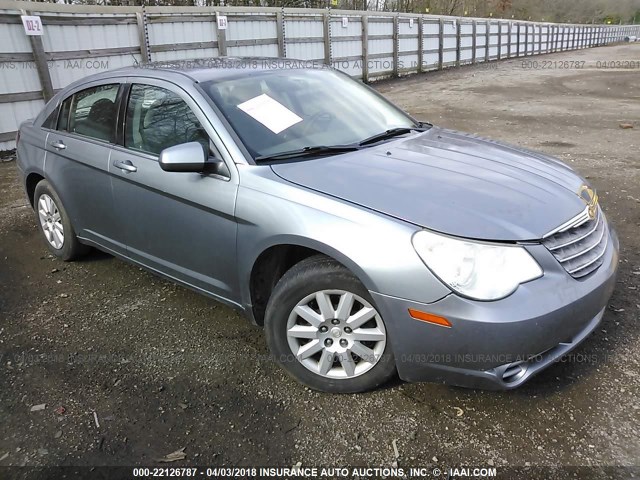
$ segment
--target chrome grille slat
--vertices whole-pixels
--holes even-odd
[[[570,274],[573,274],[592,265],[593,264],[597,261],[600,260],[606,251],[606,249],[608,242],[608,240],[605,236],[605,238],[602,250],[598,255],[587,263],[569,271]]]
[[[597,221],[596,222],[592,229],[577,238],[573,238],[569,241],[549,248],[549,250],[554,251],[561,248],[565,247],[584,239],[594,232],[599,226],[601,222],[602,216],[598,215]]]
[[[597,247],[601,242],[603,238],[606,229],[602,228],[599,238],[588,247],[568,257],[563,257],[562,259],[558,258],[558,259],[562,264],[577,257],[585,254],[591,250]]]
[[[584,220],[582,213],[567,223],[570,227],[559,229],[545,237],[542,242],[569,274],[576,278],[580,278],[590,274],[600,266],[608,244],[608,229],[605,216],[598,206],[594,219]]]
[[[558,233],[566,232],[566,231],[579,226],[583,224],[589,220],[589,207],[585,207],[585,210],[577,216],[548,233],[543,236],[543,239],[546,239],[555,235]]]

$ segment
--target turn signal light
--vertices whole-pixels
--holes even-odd
[[[453,327],[450,321],[443,317],[428,313],[413,309],[408,309],[409,315],[414,319],[434,324],[445,327],[449,328]]]

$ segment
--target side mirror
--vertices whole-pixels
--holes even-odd
[[[166,148],[160,152],[159,160],[160,166],[164,171],[173,172],[204,172],[207,159],[207,154],[202,144],[195,142],[190,142]]]

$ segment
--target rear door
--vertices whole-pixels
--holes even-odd
[[[48,133],[46,142],[45,171],[47,177],[60,196],[78,236],[119,253],[125,254],[124,245],[118,240],[119,236],[117,218],[113,209],[111,190],[111,183],[108,172],[111,147],[115,144],[118,97],[122,83],[110,79],[107,83],[103,82],[82,87],[64,99],[58,109],[57,120]]]
[[[238,182],[235,166],[229,165],[224,175],[166,172],[159,167],[158,155],[164,148],[192,141],[200,142],[216,156],[223,159],[221,142],[206,117],[191,96],[174,84],[159,80],[147,79],[134,81],[121,111],[125,120],[119,147],[112,152],[109,167],[112,174],[114,206],[126,233],[127,254],[131,258],[159,272],[233,303],[238,300],[236,257],[236,224],[234,213]]]

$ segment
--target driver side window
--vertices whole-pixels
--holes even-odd
[[[128,101],[125,128],[125,147],[158,156],[163,149],[176,145],[189,142],[200,142],[209,153],[209,139],[206,132],[188,105],[175,93],[160,87],[138,84],[134,84],[131,89]]]

